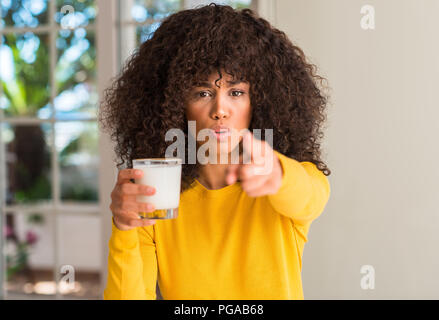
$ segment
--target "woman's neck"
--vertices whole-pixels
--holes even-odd
[[[200,174],[198,181],[204,186],[208,189],[214,190],[223,188],[227,186],[226,178],[227,172],[228,167],[233,163],[237,163],[234,157],[234,152],[232,152],[227,154],[227,162],[221,159],[220,155],[217,156],[216,164],[212,163],[208,163],[204,165],[201,165]],[[239,164],[242,160],[241,157],[242,144],[242,140],[235,147],[235,152],[237,148],[239,152]]]
[[[227,168],[231,165],[227,164],[208,164],[201,166],[200,175],[198,181],[208,189],[214,190],[223,188],[227,185],[226,180]]]

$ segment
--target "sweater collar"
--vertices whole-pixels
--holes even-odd
[[[235,182],[234,184],[228,185],[222,188],[218,189],[208,189],[203,185],[196,179],[195,178],[192,184],[191,183],[192,188],[191,189],[205,197],[212,198],[220,197],[231,193],[237,192],[240,190],[242,190],[240,182]]]

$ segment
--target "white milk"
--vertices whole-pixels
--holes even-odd
[[[163,209],[169,209],[178,208],[179,204],[180,196],[181,172],[181,164],[173,165],[157,164],[159,165],[149,165],[135,164],[133,168],[142,170],[144,173],[141,179],[135,179],[135,183],[154,187],[156,191],[154,195],[150,196],[144,195],[137,195],[137,202],[146,202],[154,204],[156,210]]]

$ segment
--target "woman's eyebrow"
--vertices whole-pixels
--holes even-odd
[[[238,80],[233,80],[231,81],[226,81],[229,86],[230,86],[242,83],[244,81]],[[199,82],[198,85],[199,86],[205,87],[212,88],[212,84],[208,82],[202,81],[204,82]]]

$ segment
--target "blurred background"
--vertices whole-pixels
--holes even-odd
[[[305,299],[439,299],[439,257],[436,250],[439,239],[439,218],[437,206],[439,169],[435,162],[439,157],[437,138],[439,112],[436,94],[439,83],[439,0],[243,0],[239,1],[163,0],[0,0],[0,195],[1,225],[0,299],[101,299],[107,276],[108,242],[111,232],[110,195],[117,177],[112,144],[106,134],[100,132],[96,121],[99,101],[104,90],[136,47],[151,37],[163,18],[179,10],[213,2],[230,5],[236,8],[250,7],[289,36],[318,68],[318,73],[328,79],[331,95],[322,156],[330,169],[331,196],[323,214],[311,226],[304,252],[302,274]]]

